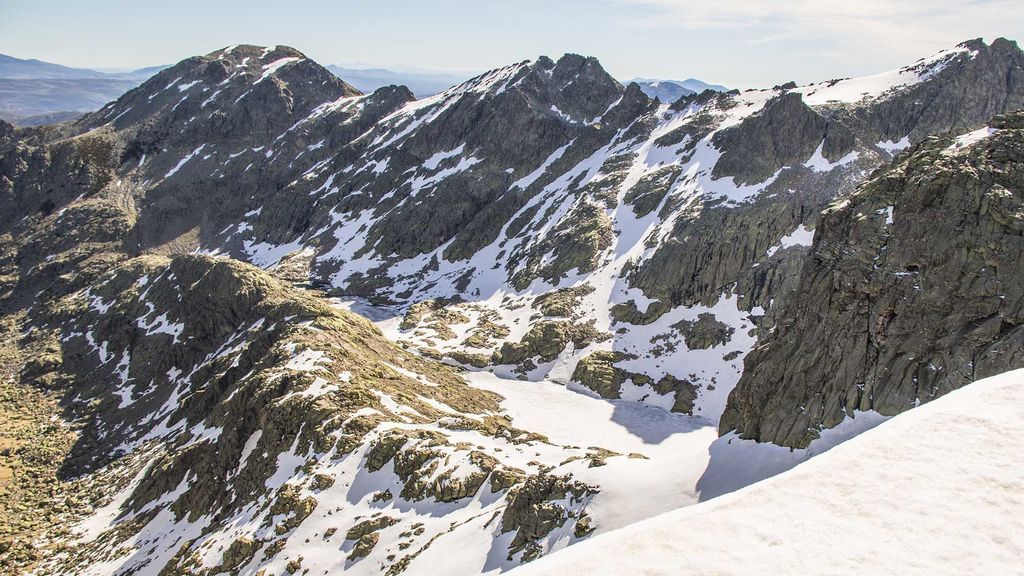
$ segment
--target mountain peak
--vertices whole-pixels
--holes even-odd
[[[224,59],[228,58],[235,59],[251,58],[255,57],[260,61],[272,61],[282,58],[307,58],[302,52],[292,47],[280,45],[264,46],[243,44],[229,46],[213,52],[207,55],[206,58],[213,59]]]
[[[260,102],[256,109],[239,112],[242,116],[250,116],[258,109],[258,115],[281,116],[280,121],[290,124],[296,115],[305,115],[318,106],[344,97],[357,96],[360,92],[297,50],[286,46],[271,46],[237,45],[218,50],[204,56],[193,56],[161,71],[111,104],[83,118],[84,126],[97,127],[110,122],[119,128],[151,119],[177,127],[172,133],[184,133],[204,124],[208,120],[231,112],[248,101]]]

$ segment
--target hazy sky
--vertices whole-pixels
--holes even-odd
[[[478,0],[291,0],[231,2],[211,0],[179,0],[171,2],[101,0],[0,0],[0,53],[82,67],[127,68],[169,63],[236,43],[292,45],[322,64],[356,63],[454,70],[484,70],[544,54],[556,56],[569,51],[596,56],[615,77],[698,78],[737,87],[767,86],[793,80],[801,83],[835,77],[869,74],[895,68],[970,38],[1003,36],[1024,41],[1024,0],[529,0],[497,2]]]

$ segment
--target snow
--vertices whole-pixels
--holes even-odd
[[[463,152],[465,145],[464,143],[456,148],[448,151],[437,152],[423,162],[422,166],[428,170],[432,171],[436,170],[439,164],[446,159],[461,155]]]
[[[257,430],[252,433],[246,441],[243,447],[239,462],[238,471],[240,471],[246,466],[249,457],[255,449],[262,435],[262,430]]]
[[[898,141],[880,141],[875,145],[879,148],[891,154],[904,150],[910,146],[909,134]]]
[[[833,162],[825,158],[823,154],[824,139],[812,155],[804,165],[816,172],[826,172],[848,164],[857,160],[859,156],[858,151],[852,151],[841,158]]]
[[[144,316],[137,319],[135,324],[140,328],[146,330],[146,335],[165,334],[172,336],[174,343],[177,343],[185,327],[183,323],[176,323],[169,320],[166,312],[159,315],[150,321],[147,320],[148,316],[154,312],[152,305],[148,304],[150,311]]]
[[[263,66],[263,73],[256,83],[262,82],[271,76],[284,66],[302,60],[302,57],[285,57],[270,63]]]
[[[804,102],[810,106],[815,106],[836,103],[855,103],[865,99],[877,98],[887,92],[912,86],[930,78],[942,70],[951,62],[962,54],[969,53],[967,48],[960,46],[953,49],[942,51],[929,58],[923,59],[914,65],[891,71],[864,77],[825,82],[797,88],[793,91],[802,93]]]
[[[305,349],[289,359],[284,368],[299,372],[311,372],[325,369],[320,364],[322,363],[329,363],[330,359],[324,352],[317,350],[309,349]]]
[[[813,242],[813,238],[814,234],[813,230],[808,229],[804,224],[800,224],[792,233],[780,239],[780,243],[783,248],[794,246],[811,246]]]
[[[1024,478],[1018,457],[1024,450],[1024,369],[979,381],[894,418],[792,470],[732,494],[607,533],[513,571],[517,575],[625,574],[672,575],[686,573],[715,574],[1006,574],[1018,572],[1024,552]]]
[[[971,146],[986,139],[1000,131],[997,129],[986,127],[958,136],[946,151],[960,150]]]
[[[780,239],[779,244],[769,249],[766,256],[772,256],[777,250],[797,246],[811,246],[813,243],[814,231],[807,228],[804,224],[800,224],[795,230],[786,236]]]
[[[165,174],[165,178],[171,177],[176,173],[189,161],[200,153],[204,149],[206,145],[204,144],[198,147],[192,152],[183,158],[169,171]]]
[[[254,242],[248,239],[243,241],[243,248],[252,264],[265,269],[275,266],[286,256],[294,252],[304,249],[303,243],[298,240],[280,245],[276,245],[266,242]]]

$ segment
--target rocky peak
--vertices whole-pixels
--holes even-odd
[[[619,115],[628,116],[635,118],[641,115],[655,104],[655,99],[650,97],[645,93],[640,85],[635,82],[630,82],[626,87],[614,109],[607,112],[604,116],[605,119]]]
[[[623,86],[604,70],[596,58],[566,53],[556,61],[543,55],[532,61],[527,61],[488,72],[461,85],[455,92],[494,100],[524,99],[530,108],[547,113],[552,113],[570,123],[587,123],[600,116],[625,92]]]
[[[603,114],[622,94],[624,90],[621,84],[607,73],[596,58],[572,54],[565,54],[551,67],[534,76],[541,81],[542,90],[546,95],[548,100],[568,117],[574,120],[590,120]]]
[[[186,125],[196,120],[240,112],[246,115],[271,115],[282,111],[290,115],[305,114],[323,103],[345,97],[359,96],[360,92],[293,48],[275,46],[266,48],[245,45],[225,48],[206,55],[188,58],[160,72],[138,87],[96,112],[85,116],[78,122],[78,126],[89,130],[109,123],[119,130],[142,122],[159,124],[163,121],[176,126]]]
[[[415,96],[409,88],[403,85],[390,85],[379,88],[368,95],[363,102],[364,108],[371,108],[380,107],[381,109],[394,110],[408,103],[416,100]]]
[[[957,45],[958,48],[962,48],[974,52],[986,52],[990,51],[996,53],[1011,54],[1020,50],[1016,42],[1003,37],[998,37],[989,44],[986,44],[983,38],[976,38],[965,41]]]
[[[15,126],[3,120],[0,120],[0,138],[8,138],[13,135],[16,129]]]

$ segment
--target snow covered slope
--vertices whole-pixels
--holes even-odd
[[[517,575],[626,574],[665,575],[686,574],[1019,574],[1024,572],[1024,369],[982,380],[893,419],[784,474],[707,503],[669,513],[593,539],[512,572]]]

